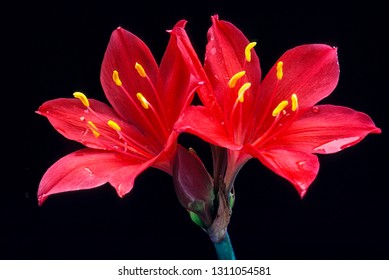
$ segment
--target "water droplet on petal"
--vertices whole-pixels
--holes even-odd
[[[91,177],[93,174],[93,173],[90,168],[85,167],[85,169],[89,174],[90,172]]]
[[[317,106],[313,106],[312,108],[312,112],[317,113],[320,111],[319,107]]]

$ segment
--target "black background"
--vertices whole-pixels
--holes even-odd
[[[113,188],[107,185],[92,190],[60,194],[50,197],[41,208],[37,206],[36,194],[40,179],[48,167],[61,157],[83,146],[64,138],[52,128],[47,119],[36,114],[35,110],[45,101],[56,98],[71,97],[74,91],[83,91],[90,97],[106,102],[99,80],[100,65],[111,33],[119,25],[139,36],[148,45],[159,63],[169,37],[165,30],[172,28],[179,19],[189,20],[186,29],[199,56],[203,58],[206,41],[206,33],[211,24],[210,16],[216,14],[240,28],[250,40],[259,42],[255,49],[260,57],[264,75],[284,51],[300,44],[311,43],[325,43],[338,47],[341,74],[339,83],[333,94],[321,102],[350,107],[368,114],[383,131],[382,135],[370,135],[357,145],[336,154],[320,156],[321,167],[317,178],[302,201],[290,184],[264,167],[256,160],[252,160],[241,170],[236,181],[236,203],[229,229],[230,236],[238,259],[389,259],[389,212],[387,126],[387,81],[384,8],[371,2],[345,5],[332,1],[313,2],[308,4],[256,1],[186,1],[176,2],[160,1],[156,4],[148,1],[103,1],[90,4],[52,1],[47,3],[10,3],[9,8],[2,7],[3,17],[8,16],[6,23],[2,24],[3,73],[2,112],[3,163],[0,199],[0,259],[216,259],[214,248],[207,235],[191,222],[186,212],[179,204],[175,196],[171,178],[159,170],[149,169],[138,177],[133,191],[123,199],[119,198]],[[210,151],[206,144],[192,136],[182,135],[179,142],[194,147],[209,167]]]

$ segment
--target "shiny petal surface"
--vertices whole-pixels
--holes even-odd
[[[48,196],[53,194],[71,191],[91,189],[102,185],[108,182],[112,183],[117,190],[120,196],[122,196],[131,190],[135,177],[144,169],[141,162],[125,157],[121,157],[118,153],[102,151],[90,149],[83,149],[65,156],[52,165],[45,173],[41,180],[38,191],[38,200],[40,205],[46,200]]]
[[[198,60],[197,55],[194,50],[184,29],[186,22],[183,20],[178,22],[170,32],[170,39],[160,65],[160,77],[158,87],[161,91],[161,99],[164,105],[164,112],[167,116],[169,124],[171,128],[184,108],[185,108],[189,105],[193,98],[194,92],[200,85],[204,83],[205,76],[201,65],[197,62]]]
[[[319,169],[319,162],[317,156],[312,154],[293,150],[278,148],[259,150],[248,144],[245,148],[252,156],[257,158],[266,166],[275,173],[291,182],[298,192],[301,197],[303,197],[309,187],[316,177]]]
[[[151,52],[145,43],[139,38],[130,32],[122,28],[117,28],[112,34],[103,59],[100,78],[102,86],[108,100],[118,114],[125,120],[132,123],[135,123],[146,131],[150,129],[146,121],[147,116],[145,111],[141,104],[137,98],[137,93],[142,93],[145,98],[159,111],[156,93],[152,86],[156,84],[158,73],[158,66]],[[136,63],[140,64],[143,68],[147,75],[147,78],[141,76],[135,67]],[[117,85],[114,80],[114,71],[117,71],[118,77],[121,81],[121,85]]]
[[[55,129],[68,139],[77,141],[91,148],[104,149],[114,149],[114,147],[123,145],[116,131],[107,125],[108,120],[114,120],[121,128],[121,132],[133,141],[126,143],[129,147],[133,146],[136,150],[143,149],[142,143],[146,142],[145,136],[136,128],[121,119],[111,107],[97,100],[89,99],[90,107],[93,111],[88,110],[78,99],[59,98],[52,100],[46,102],[40,106],[37,112],[38,113],[48,118],[48,119]],[[99,137],[95,137],[90,126],[89,121],[94,124],[100,135]]]
[[[228,83],[232,76],[241,71],[246,69],[246,74],[242,79],[241,83],[251,81],[251,90],[255,93],[261,79],[261,72],[258,58],[254,50],[251,50],[251,60],[248,64],[245,57],[245,48],[250,42],[239,29],[229,22],[221,20],[216,15],[212,17],[212,25],[208,32],[208,43],[206,47],[206,54],[204,64],[204,68],[212,85],[214,92],[218,99],[220,104],[228,103],[224,106],[231,106],[237,97],[233,96],[229,96],[225,93],[229,92]]]
[[[175,123],[175,128],[179,133],[184,132],[190,133],[198,136],[206,141],[215,145],[235,150],[242,148],[230,140],[226,130],[226,126],[217,119],[213,117],[213,112],[202,106],[192,106],[185,110],[179,120]]]
[[[313,108],[308,108],[302,112],[296,121],[295,121],[274,140],[271,145],[278,146],[288,146],[288,148],[305,152],[327,154],[337,152],[354,145],[361,141],[364,137],[370,133],[381,133],[380,129],[376,127],[370,117],[365,114],[346,107],[330,105],[320,105]]]
[[[291,102],[291,94],[296,94],[298,98],[298,103],[300,107],[307,107],[312,106],[327,96],[331,94],[338,82],[339,76],[339,67],[336,48],[322,44],[308,44],[296,47],[285,52],[270,70],[261,84],[256,107],[258,108],[256,118],[257,122],[265,128],[267,128],[272,120],[271,112],[281,101],[285,100]],[[276,74],[276,66],[279,61],[283,61],[283,77],[279,81]]]

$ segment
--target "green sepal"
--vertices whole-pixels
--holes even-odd
[[[235,203],[235,194],[232,192],[231,191],[229,198],[229,205],[230,209],[232,209]]]
[[[205,230],[206,228],[206,226],[200,218],[196,213],[188,210],[190,217],[193,222],[200,227]]]

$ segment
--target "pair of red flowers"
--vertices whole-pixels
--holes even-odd
[[[256,158],[277,174],[290,181],[302,197],[318,173],[319,165],[317,154],[334,153],[360,142],[367,134],[381,132],[367,115],[345,107],[330,105],[315,105],[333,91],[339,79],[339,67],[336,48],[322,44],[309,44],[296,47],[285,52],[262,80],[259,59],[254,50],[255,43],[249,42],[242,32],[229,22],[221,20],[215,15],[209,30],[204,65],[200,62],[184,29],[186,21],[179,21],[170,32],[170,40],[159,67],[145,43],[133,34],[120,27],[113,32],[102,63],[101,76],[102,87],[112,107],[93,99],[88,99],[82,92],[74,92],[74,98],[61,98],[45,102],[37,112],[47,118],[58,132],[67,138],[83,143],[86,147],[62,158],[49,168],[42,178],[38,192],[39,205],[43,203],[48,196],[57,193],[94,188],[109,182],[121,197],[131,191],[136,177],[147,168],[154,167],[173,175],[175,183],[184,187],[176,191],[182,204],[187,204],[191,201],[201,201],[206,204],[214,198],[214,183],[229,195],[236,176],[243,165],[251,158]],[[213,182],[198,158],[177,144],[177,136],[183,132],[191,133],[212,144],[215,165],[220,167]],[[204,105],[194,107],[191,103],[196,91]],[[207,217],[201,217],[207,223]]]

